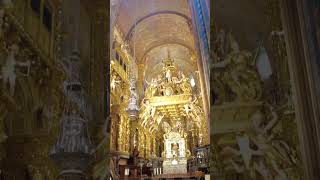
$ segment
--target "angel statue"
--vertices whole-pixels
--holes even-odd
[[[110,85],[112,90],[113,90],[117,87],[116,86],[120,84],[122,82],[119,80],[117,80],[117,76],[114,74],[113,73]]]
[[[149,118],[153,118],[155,114],[156,110],[156,108],[151,105],[150,104],[150,103],[147,99],[145,103],[142,103],[143,107],[144,107],[144,111],[143,112],[140,116],[141,119],[143,119],[142,125],[146,125]]]
[[[222,84],[230,88],[231,91],[237,96],[236,100],[240,101],[257,100],[261,97],[262,92],[261,81],[259,76],[255,68],[254,63],[255,65],[255,60],[251,53],[247,51],[240,51],[239,46],[233,36],[229,32],[227,40],[229,40],[230,49],[230,53],[226,56],[224,60],[214,64],[212,68],[219,69],[224,69],[223,73],[217,78],[222,80]]]
[[[17,62],[15,58],[19,51],[19,49],[18,45],[14,44],[12,44],[9,50],[10,50],[7,58],[5,63],[2,68],[2,75],[3,85],[3,89],[6,89],[8,82],[9,84],[9,90],[10,96],[13,96],[14,94],[16,78],[16,66],[28,67],[27,75],[29,75],[30,67],[30,61],[24,62]]]
[[[155,95],[157,91],[158,83],[156,79],[152,78],[151,81],[152,82],[148,82],[146,79],[145,81],[148,86],[145,92],[145,98],[149,98]]]

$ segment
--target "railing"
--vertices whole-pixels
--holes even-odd
[[[194,148],[194,152],[195,158],[193,159],[188,160],[188,167],[190,171],[196,171],[198,170],[207,171],[209,170],[210,156],[209,158],[210,150],[210,146],[208,145],[206,146]]]

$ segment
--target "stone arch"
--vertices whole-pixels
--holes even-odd
[[[135,22],[130,28],[128,32],[125,37],[125,40],[128,41],[131,37],[132,33],[133,35],[134,30],[140,23],[149,18],[160,14],[171,14],[180,16],[186,19],[189,24],[191,24],[192,21],[191,20],[188,16],[184,14],[179,12],[173,11],[163,10],[165,11],[160,11],[148,14],[149,15],[144,16],[136,21]]]

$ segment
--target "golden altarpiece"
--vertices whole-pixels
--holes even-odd
[[[194,147],[204,145],[209,143],[209,135],[206,125],[206,121],[202,107],[202,100],[201,96],[195,87],[194,81],[188,77],[179,69],[175,66],[174,59],[170,57],[170,52],[168,52],[168,57],[162,61],[163,66],[159,73],[152,77],[150,82],[145,81],[145,89],[142,97],[139,98],[136,87],[135,72],[137,68],[128,48],[123,41],[121,33],[116,25],[114,28],[114,40],[115,58],[111,62],[111,74],[110,78],[111,90],[111,128],[110,147],[112,152],[120,158],[117,160],[118,165],[126,165],[130,156],[135,151],[139,152],[138,159],[146,162],[152,159],[159,159],[162,163],[162,169],[157,172],[166,174],[175,173],[187,173],[187,160],[193,157],[192,150]]]
[[[201,129],[204,134],[200,134],[199,142],[202,145],[208,143],[208,134],[205,127],[206,121],[202,109],[196,96],[194,96],[190,79],[185,76],[183,72],[178,70],[174,65],[174,60],[169,57],[163,61],[163,71],[156,77],[152,78],[146,89],[144,98],[142,102],[142,110],[140,116],[141,125],[151,132],[158,132],[161,127],[163,130],[163,140],[164,148],[161,156],[163,159],[163,174],[183,173],[187,173],[187,158],[191,155],[190,150],[194,147],[187,146],[187,134],[193,126],[196,129]]]

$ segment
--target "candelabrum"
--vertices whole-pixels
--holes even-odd
[[[130,94],[129,101],[127,109],[127,113],[128,113],[131,120],[135,120],[137,117],[139,110],[139,108],[137,104],[138,104],[138,96],[136,90],[136,81],[133,77],[130,81]]]
[[[64,84],[64,91],[66,98],[63,114],[61,118],[60,131],[58,139],[56,143],[53,147],[50,152],[50,156],[62,169],[60,176],[66,179],[85,179],[85,171],[90,161],[93,157],[93,147],[92,147],[88,131],[88,110],[88,106],[84,98],[84,95],[81,84],[78,77],[77,71],[79,70],[78,66],[79,58],[77,54],[73,54],[70,58],[70,62],[68,67],[69,75],[67,80]]]
[[[128,114],[131,121],[130,122],[131,133],[130,134],[130,149],[131,153],[134,149],[135,145],[135,138],[136,134],[135,133],[136,131],[137,121],[136,121],[138,116],[139,110],[140,110],[138,106],[138,96],[136,90],[136,80],[133,78],[131,78],[130,81],[130,94],[128,106],[126,110]]]

